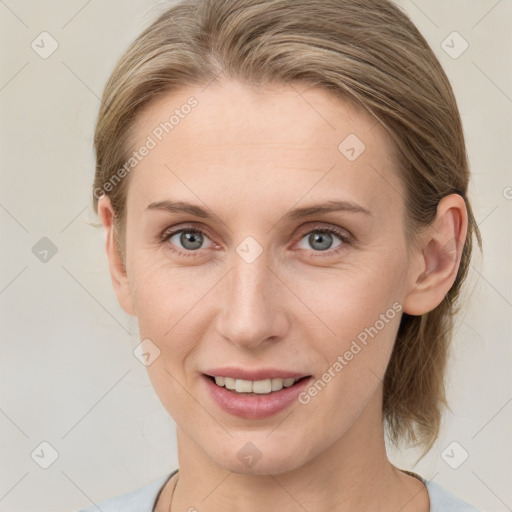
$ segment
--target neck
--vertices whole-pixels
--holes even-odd
[[[369,404],[351,428],[342,436],[306,463],[277,474],[247,474],[235,473],[220,466],[205,454],[203,450],[179,428],[178,435],[179,472],[174,493],[168,491],[169,501],[162,510],[169,510],[172,493],[172,510],[204,510],[210,512],[229,512],[239,510],[250,512],[272,509],[282,512],[296,512],[302,510],[314,510],[345,512],[360,510],[370,510],[412,512],[429,512],[428,492],[422,483],[396,469],[388,460],[385,448],[383,426],[380,411],[381,398],[376,395],[375,400],[378,405]]]

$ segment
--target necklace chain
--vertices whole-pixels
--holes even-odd
[[[176,481],[173,487],[169,508],[169,512],[172,512],[172,504],[176,487],[179,477],[177,473],[176,478],[177,476]]]
[[[168,512],[172,512],[172,505],[176,488],[179,478],[179,474],[177,471],[176,476],[176,480],[172,491],[170,503],[169,507]],[[396,469],[404,473],[419,479],[424,485],[425,483],[421,476],[413,472],[401,469],[393,465]]]

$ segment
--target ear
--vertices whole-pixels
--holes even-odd
[[[98,201],[98,213],[105,230],[105,244],[113,287],[119,302],[124,311],[131,315],[135,316],[133,305],[132,297],[125,265],[122,260],[118,247],[116,233],[114,227],[114,220],[115,214],[109,197],[103,194]]]
[[[403,303],[404,312],[411,315],[422,315],[436,308],[442,301],[454,283],[460,263],[463,249],[467,234],[468,216],[464,199],[459,194],[451,194],[446,196],[439,202],[435,219],[425,232],[420,235],[419,244],[415,251],[415,260],[410,281],[410,290]]]

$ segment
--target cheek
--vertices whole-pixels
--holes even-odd
[[[401,302],[403,290],[402,266],[393,262],[385,267],[381,262],[373,262],[367,259],[364,263],[345,268],[316,270],[315,272],[303,272],[301,279],[288,275],[289,282],[295,282],[294,290],[308,308],[301,307],[305,314],[302,318],[311,318],[311,329],[315,325],[333,340],[338,340],[338,344],[342,346],[344,341],[355,339],[361,332],[377,323],[381,327],[380,317],[384,315],[385,326],[393,325],[397,307],[393,308],[393,304]]]
[[[190,400],[190,394],[186,391],[193,388],[194,371],[188,371],[187,364],[189,356],[197,347],[197,342],[204,337],[204,322],[197,320],[203,315],[208,291],[215,283],[211,275],[198,275],[198,266],[195,270],[173,267],[167,261],[147,256],[142,253],[139,258],[133,260],[132,271],[132,292],[141,339],[149,339],[160,349],[159,357],[146,368],[153,387],[160,400],[171,416],[180,420],[194,422],[194,417],[205,412],[196,408],[195,402]]]
[[[141,339],[149,339],[158,346],[161,355],[155,368],[147,368],[150,373],[160,367],[162,371],[167,371],[179,377],[180,383],[191,377],[193,372],[187,372],[188,356],[197,349],[201,340],[207,338],[207,330],[214,312],[210,293],[223,275],[206,266],[184,267],[173,266],[165,259],[147,255],[141,252],[139,257],[133,259],[132,272],[130,278],[133,300]],[[164,373],[161,378],[167,381],[169,376]],[[169,388],[169,381],[164,384]]]
[[[304,336],[311,340],[310,344],[321,363],[316,369],[322,381],[304,398],[305,402],[319,394],[324,394],[323,388],[330,388],[324,395],[326,399],[350,408],[356,408],[365,401],[365,397],[372,394],[383,378],[391,353],[399,326],[402,308],[401,302],[403,285],[400,268],[398,264],[383,265],[367,261],[365,265],[323,275],[322,279],[317,279],[315,286],[303,280],[297,294],[306,299],[315,315],[307,313],[309,332],[305,332]]]
[[[133,260],[130,277],[131,289],[135,309],[140,327],[151,326],[154,335],[160,338],[189,311],[197,304],[207,291],[212,279],[196,270],[200,267],[186,269],[172,266],[162,258],[142,253]]]

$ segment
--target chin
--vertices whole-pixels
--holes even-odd
[[[237,457],[224,461],[216,461],[219,465],[229,471],[237,474],[252,475],[260,475],[264,476],[273,475],[277,475],[289,472],[299,468],[302,465],[300,461],[294,459],[292,455],[282,455],[283,459],[278,455],[271,458],[264,456],[252,465],[250,466],[240,462]]]
[[[213,461],[219,466],[236,474],[259,475],[277,475],[295,470],[307,463],[310,455],[306,449],[306,445],[298,440],[294,441],[289,438],[284,442],[276,436],[276,439],[272,440],[273,435],[266,432],[262,435],[256,436],[252,434],[238,436],[227,446],[223,447],[221,452],[208,453]]]

